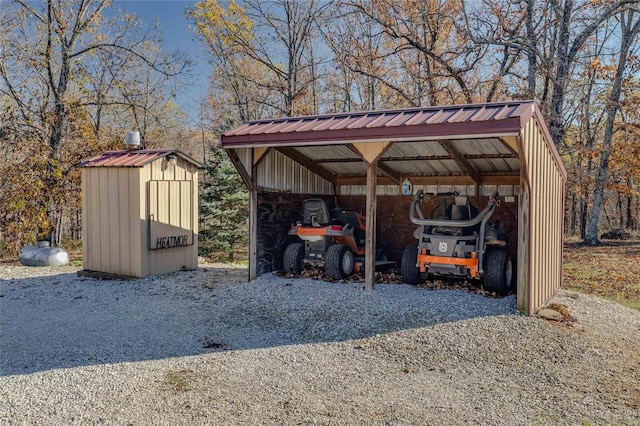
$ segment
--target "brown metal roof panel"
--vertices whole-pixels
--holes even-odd
[[[415,113],[414,117],[408,120],[404,123],[406,126],[415,125],[419,125],[424,123],[428,120],[434,115],[436,114],[436,111],[419,111]]]
[[[493,120],[496,115],[502,108],[502,106],[488,105],[479,109],[475,115],[471,117],[470,121],[477,122],[482,121]]]
[[[180,151],[172,149],[156,149],[152,150],[114,151],[108,151],[98,156],[82,161],[75,166],[79,168],[92,167],[142,167],[151,162],[173,153],[199,167],[203,167],[203,165]]]
[[[333,117],[327,117],[329,118],[319,119],[318,120],[317,124],[309,129],[308,130],[315,132],[329,129],[332,126],[340,119],[336,120],[337,119]]]
[[[405,113],[401,112],[396,115],[390,120],[386,123],[385,122],[385,127],[399,126],[404,124],[407,121],[414,116],[415,116],[415,113]]]
[[[426,121],[426,124],[434,124],[447,123],[452,116],[459,110],[457,109],[444,109],[435,113],[431,118]]]
[[[228,130],[225,134],[230,136],[242,134],[246,134],[250,128],[254,127],[258,127],[260,126],[255,124],[249,123],[244,123],[238,127]]]
[[[372,115],[368,114],[364,114],[364,115],[357,116],[355,121],[354,121],[347,126],[345,127],[348,129],[355,129],[364,127],[367,124],[375,119],[376,117]]]
[[[83,161],[78,164],[77,167],[141,167],[156,158],[159,158],[172,151],[170,150],[142,150],[140,151],[108,151],[100,155]]]
[[[312,119],[306,119],[299,122],[293,122],[291,128],[290,126],[289,132],[304,132],[309,130],[316,126],[317,124],[320,120],[318,118],[314,118]]]
[[[280,132],[283,133],[294,132],[301,128],[302,127],[307,125],[314,120],[289,120],[281,127]]]
[[[514,114],[518,108],[519,105],[505,105],[494,117],[495,120],[498,120],[511,118],[515,116]]]
[[[232,136],[222,135],[221,140],[225,148],[237,147],[274,145],[281,146],[291,146],[308,144],[325,145],[329,143],[343,143],[351,141],[374,140],[378,139],[397,140],[422,137],[432,139],[440,136],[452,139],[456,136],[469,135],[506,135],[517,134],[521,128],[519,117],[506,120],[496,120],[471,123],[446,123],[426,125],[408,125],[389,127],[371,127],[355,129],[325,130],[321,129],[331,126],[333,123],[318,124],[306,132],[293,132],[277,134],[238,135]],[[332,121],[331,117],[327,121]]]
[[[280,133],[281,129],[287,126],[287,122],[278,121],[269,123],[264,123],[260,126],[256,126],[247,134],[259,134]]]
[[[530,101],[526,102],[521,102],[516,105],[515,104],[516,108],[514,112],[513,110],[513,116],[517,116],[520,117],[526,114],[531,114],[534,110],[535,106],[534,108],[535,103],[533,101]]]
[[[369,128],[379,127],[383,127],[385,123],[389,121],[396,116],[394,115],[396,114],[392,114],[382,113],[384,114],[379,114],[374,120],[366,124],[364,127]]]
[[[356,121],[355,121],[346,127],[349,129],[354,129],[363,128],[369,123],[377,118],[377,115],[367,114],[363,114],[365,115],[358,116]]]
[[[336,123],[329,127],[329,130],[341,129],[350,128],[350,125],[356,121],[357,121],[361,118],[356,116],[355,117],[351,116],[352,117],[346,117],[339,120],[336,120]]]
[[[470,121],[471,117],[472,117],[477,113],[480,108],[474,107],[470,107],[472,108],[462,108],[448,120],[451,122],[465,122]]]

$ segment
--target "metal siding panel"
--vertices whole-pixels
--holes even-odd
[[[99,171],[99,223],[100,229],[98,241],[99,241],[99,262],[101,271],[109,271],[110,254],[109,235],[109,202],[108,179],[107,169],[102,167]]]
[[[88,212],[88,205],[89,205],[87,197],[89,192],[88,189],[88,171],[84,169],[80,169],[81,179],[81,199],[82,217],[82,221],[83,225],[81,230],[83,261],[83,268],[88,269],[87,265],[89,264],[88,257],[89,236],[88,230],[89,226],[87,222]]]
[[[176,181],[170,181],[168,187],[168,197],[167,195],[169,206],[169,225],[179,227],[180,223],[180,182]]]
[[[532,199],[534,207],[534,216],[532,219],[532,224],[535,229],[535,239],[534,237],[535,250],[536,280],[532,283],[533,297],[535,307],[539,306],[540,292],[540,288],[544,283],[544,268],[542,267],[541,254],[542,237],[540,224],[542,220],[540,212],[540,195],[544,190],[541,179],[540,172],[540,162],[539,151],[537,145],[537,139],[533,133],[532,135],[533,157],[534,179],[536,186],[536,190]]]
[[[151,173],[149,165],[139,169],[128,169],[129,181],[129,194],[131,201],[131,263],[133,275],[137,277],[142,277],[146,275],[146,267],[145,262],[148,257],[145,240],[147,233],[147,214],[146,216],[147,202],[146,183],[149,179]]]
[[[535,207],[535,195],[538,190],[537,183],[534,179],[535,173],[535,165],[534,146],[532,138],[531,126],[529,122],[525,128],[525,136],[524,140],[528,166],[527,174],[531,185],[530,192],[528,197],[529,215],[529,222],[528,243],[527,247],[529,256],[529,263],[528,267],[529,273],[529,279],[527,285],[527,305],[528,313],[531,313],[536,302],[534,301],[535,291],[535,283],[538,279],[538,273],[537,258],[535,249],[536,231],[537,231],[535,221],[536,216]]]
[[[136,193],[139,200],[137,216],[140,218],[140,224],[139,237],[136,242],[137,246],[135,250],[137,256],[139,256],[140,271],[140,276],[146,276],[150,273],[151,267],[150,268],[151,257],[148,249],[149,229],[149,203],[147,189],[152,174],[151,165],[148,165],[140,170],[137,178]]]
[[[121,251],[119,245],[119,234],[116,230],[118,229],[119,206],[118,185],[117,186],[119,169],[107,169],[107,184],[106,188],[108,195],[108,203],[109,214],[107,220],[107,225],[109,230],[108,235],[108,242],[109,261],[108,265],[109,271],[120,271],[120,257]]]
[[[277,190],[300,194],[333,194],[332,190],[326,188],[332,188],[331,183],[317,175],[310,170],[277,151],[270,151],[257,168],[258,185],[262,187]]]
[[[460,196],[466,196],[467,194],[467,186],[465,185],[455,185],[454,187],[454,191],[458,192]]]
[[[120,201],[118,211],[118,228],[112,231],[118,234],[119,244],[119,261],[120,265],[118,273],[124,275],[132,275],[131,264],[131,257],[130,236],[132,232],[131,227],[131,221],[135,219],[130,216],[130,204],[131,202],[129,190],[129,183],[127,170],[118,170],[117,182],[118,192],[118,196]]]
[[[409,157],[426,156],[447,156],[448,152],[436,141],[426,141],[424,142],[415,142],[395,143],[387,150],[382,158],[389,157],[401,157],[405,156]]]
[[[344,145],[328,145],[326,146],[302,147],[295,147],[294,149],[311,160],[334,159],[352,159],[360,161],[360,158],[352,151]]]
[[[87,192],[87,218],[83,217],[83,227],[86,226],[89,228],[89,233],[88,253],[89,263],[85,268],[89,270],[94,270],[99,271],[101,267],[100,260],[100,234],[101,230],[100,213],[100,193],[101,189],[100,184],[100,169],[87,170],[86,175],[88,179]]]
[[[252,148],[235,148],[236,153],[241,163],[245,169],[248,175],[251,176],[252,170],[251,164],[252,160]]]

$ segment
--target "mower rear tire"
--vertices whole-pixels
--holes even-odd
[[[402,281],[407,284],[415,285],[420,284],[426,280],[426,273],[421,273],[419,268],[416,266],[417,262],[418,248],[418,244],[410,244],[404,250],[402,258],[401,267]]]
[[[300,274],[304,268],[304,259],[305,251],[304,244],[299,242],[295,242],[297,243],[292,243],[286,247],[283,258],[283,263],[285,272],[298,275]]]
[[[484,268],[485,272],[484,283],[484,289],[488,291],[497,293],[501,295],[506,295],[511,291],[514,282],[513,275],[513,267],[512,262],[509,256],[509,247],[495,247],[489,246],[486,251],[484,257]]]
[[[348,246],[343,244],[333,244],[327,249],[325,259],[325,272],[330,277],[337,280],[345,278],[353,274],[355,262],[354,254]]]

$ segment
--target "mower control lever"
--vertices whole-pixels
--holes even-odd
[[[410,218],[411,222],[418,225],[437,226],[470,227],[482,222],[486,218],[490,217],[498,204],[498,195],[497,191],[490,196],[487,207],[476,216],[476,217],[469,220],[461,220],[425,219],[419,204],[424,195],[422,190],[419,190],[415,195],[410,208]]]

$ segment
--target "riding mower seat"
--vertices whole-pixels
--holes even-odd
[[[318,228],[327,226],[332,222],[326,202],[322,199],[308,199],[303,202],[302,226],[318,227]]]
[[[445,216],[440,216],[440,220],[451,220],[453,221],[468,220],[472,219],[477,216],[478,212],[469,202],[467,197],[461,196],[455,196],[454,204],[450,205],[447,209],[441,209],[447,212]],[[433,229],[433,234],[448,235],[472,235],[477,226],[471,227],[460,227],[438,226]]]

